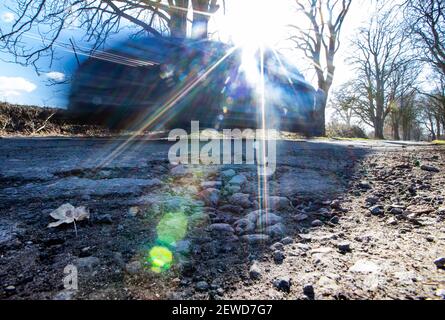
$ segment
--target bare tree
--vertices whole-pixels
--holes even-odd
[[[403,4],[404,8],[404,16],[412,41],[413,47],[417,52],[421,61],[432,67],[434,79],[430,82],[436,84],[436,88],[428,92],[417,90],[423,97],[420,101],[419,106],[420,106],[419,119],[423,126],[427,128],[433,140],[440,138],[442,133],[445,135],[445,0],[405,0]]]
[[[413,107],[416,90],[416,86],[421,69],[421,66],[416,59],[409,59],[405,57],[405,58],[399,66],[392,74],[389,80],[389,99],[392,131],[394,140],[401,140],[400,131],[400,127],[403,123],[404,131],[404,136],[406,136],[405,130],[409,130],[409,124],[414,118],[414,111]]]
[[[433,98],[429,96],[423,95],[419,101],[419,107],[420,112],[419,117],[419,121],[422,125],[424,127],[428,130],[431,140],[435,140],[439,138],[437,130],[436,116],[437,112],[434,102]]]
[[[445,0],[406,0],[405,5],[405,18],[410,28],[413,39],[414,46],[419,49],[425,61],[433,65],[445,75]]]
[[[297,6],[299,10],[307,20],[309,28],[305,28],[301,21],[291,27],[297,32],[291,38],[297,45],[297,49],[302,50],[307,58],[311,61],[315,69],[317,75],[319,92],[318,99],[319,113],[318,117],[322,126],[320,134],[325,135],[325,111],[329,92],[333,82],[335,70],[334,58],[340,47],[340,35],[343,24],[351,6],[352,0],[296,0]]]
[[[50,0],[17,0],[15,6],[9,9],[16,14],[17,19],[9,30],[0,29],[0,50],[9,52],[14,54],[16,62],[28,65],[34,65],[38,71],[37,63],[41,57],[46,56],[52,59],[56,48],[72,51],[73,42],[69,45],[61,41],[65,29],[77,29],[82,32],[83,40],[89,44],[87,48],[76,45],[76,53],[90,54],[101,48],[110,37],[127,29],[132,36],[145,35],[151,35],[157,37],[168,35],[175,37],[186,37],[187,33],[188,14],[190,10],[189,0],[66,0],[62,1]],[[197,25],[204,25],[199,34],[199,38],[207,37],[207,30],[206,26],[210,17],[219,7],[215,0],[192,0],[192,6],[195,13],[194,29],[198,29]],[[37,41],[29,46],[30,38]]]
[[[354,105],[356,104],[357,98],[353,89],[353,83],[347,82],[342,85],[333,93],[331,98],[329,102],[330,107],[334,110],[334,116],[336,116],[348,126],[350,127],[352,123],[352,120],[354,116]]]
[[[418,126],[418,121],[417,121],[419,110],[417,103],[417,96],[414,90],[406,94],[401,97],[400,120],[403,134],[402,139],[406,141],[414,139],[419,139],[414,134]]]
[[[409,56],[409,48],[407,45],[407,38],[404,32],[397,24],[398,19],[394,9],[384,11],[380,9],[371,20],[366,28],[361,29],[357,37],[353,42],[353,50],[350,60],[355,66],[357,77],[354,81],[354,87],[360,95],[356,108],[357,108],[356,114],[366,123],[375,129],[375,138],[380,139],[384,138],[383,130],[385,121],[395,103],[397,91],[395,83],[397,77],[397,73],[413,58]]]
[[[430,100],[431,107],[435,120],[437,137],[440,138],[442,133],[445,137],[445,76],[440,73],[436,73],[433,77],[433,83],[435,83],[435,88],[429,93],[424,93]]]

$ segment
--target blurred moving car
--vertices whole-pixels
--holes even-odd
[[[116,128],[157,130],[177,128],[187,129],[190,125],[190,121],[200,121],[200,127],[221,129],[238,128],[262,128],[264,118],[266,127],[311,135],[317,127],[315,116],[317,112],[316,101],[316,92],[312,86],[306,82],[298,70],[281,55],[270,49],[264,49],[262,60],[259,50],[247,51],[242,48],[235,48],[219,42],[169,38],[145,38],[125,42],[111,50],[94,55],[80,66],[74,77],[70,95],[69,111],[84,122],[102,124]]]

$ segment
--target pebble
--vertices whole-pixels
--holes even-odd
[[[229,194],[233,194],[238,193],[241,191],[241,187],[237,185],[230,185],[225,188],[225,189]]]
[[[136,217],[138,215],[140,211],[139,207],[130,207],[128,211],[128,216],[132,217]]]
[[[331,202],[330,207],[333,209],[340,210],[342,209],[341,202],[339,200],[335,200]]]
[[[304,243],[311,242],[312,240],[312,236],[308,234],[299,234],[300,242]]]
[[[326,208],[322,208],[318,210],[317,214],[323,217],[330,218],[331,218],[332,214],[330,210]]]
[[[281,238],[285,236],[286,234],[286,230],[285,226],[281,223],[276,223],[278,224],[271,225],[267,227],[266,228],[264,232],[273,238]]]
[[[285,277],[280,277],[274,280],[273,285],[280,291],[282,291],[288,293],[290,292],[291,285],[291,281],[289,277],[287,276],[283,276]]]
[[[370,208],[369,207],[369,212],[370,210],[371,214],[377,216],[375,215],[380,215],[384,213],[384,212],[382,207],[377,205],[378,206],[374,206]]]
[[[308,215],[304,214],[300,214],[296,216],[295,219],[298,222],[304,221],[308,219]]]
[[[389,212],[394,215],[400,215],[404,213],[404,209],[401,207],[395,207],[395,206],[391,208]]]
[[[283,243],[279,242],[274,243],[271,247],[270,245],[270,248],[273,251],[278,250],[282,250],[280,251],[284,250],[284,246]]]
[[[422,165],[421,168],[421,170],[429,172],[437,173],[441,171],[436,167],[429,165]]]
[[[379,202],[379,198],[375,196],[370,196],[366,198],[366,202],[371,205],[374,205],[378,203]]]
[[[397,225],[398,222],[397,219],[393,218],[391,218],[386,222],[390,225]]]
[[[133,275],[140,273],[140,272],[142,269],[142,265],[140,261],[135,261],[128,263],[125,267],[126,272]]]
[[[273,254],[273,258],[275,263],[278,264],[282,264],[285,258],[285,254],[281,251],[280,250],[276,250]]]
[[[212,188],[216,188],[218,189],[222,187],[222,182],[220,181],[205,181],[201,183],[201,187],[204,189]]]
[[[205,281],[201,281],[197,282],[195,287],[197,291],[199,291],[203,292],[208,290],[209,288],[209,284]]]
[[[343,243],[339,243],[337,246],[340,252],[345,253],[350,252],[351,250],[351,246],[349,242],[341,242]]]
[[[262,212],[260,216],[260,211],[256,211],[257,215],[256,217],[257,227],[270,226],[276,225],[277,224],[282,223],[283,219],[279,216],[277,214],[271,213],[266,213]]]
[[[308,298],[313,299],[315,295],[315,291],[313,285],[311,284],[307,284],[303,286],[303,292]]]
[[[249,194],[239,193],[235,193],[229,198],[229,202],[233,205],[236,205],[242,207],[246,209],[252,206],[252,202],[250,200],[250,196]]]
[[[367,181],[364,180],[360,182],[359,185],[360,188],[363,189],[367,190],[372,189],[372,188],[371,184]]]
[[[309,245],[301,243],[299,243],[295,246],[299,249],[303,251],[307,251],[310,250],[311,247]]]
[[[16,290],[15,286],[11,285],[9,287],[8,285],[5,289],[6,292],[9,293],[14,293]]]
[[[235,227],[235,231],[238,235],[242,235],[254,233],[256,228],[255,223],[247,219],[241,219],[237,221],[236,221],[234,225]]]
[[[335,216],[331,218],[330,222],[333,224],[338,224],[340,222],[340,218],[337,216]]]
[[[371,261],[367,260],[358,260],[349,270],[350,272],[359,273],[371,273],[378,272],[380,269],[380,267],[375,263]]]
[[[445,300],[445,289],[438,289],[436,292],[436,296],[437,296]]]
[[[222,171],[221,174],[222,178],[225,179],[230,179],[236,175],[236,174],[235,170],[231,169],[227,169],[229,170]]]
[[[261,270],[256,261],[254,261],[254,262],[250,268],[249,271],[249,275],[250,279],[255,280],[259,280],[262,276]]]
[[[247,182],[247,178],[243,175],[235,175],[229,182],[229,184],[233,185],[237,185],[241,186],[243,185]]]
[[[441,257],[437,258],[434,262],[434,264],[435,264],[437,268],[444,269],[445,267],[445,257]]]
[[[319,220],[314,220],[314,222],[313,220],[311,224],[312,226],[313,227],[319,227],[323,226],[323,222]]]
[[[293,243],[294,241],[295,240],[290,237],[287,237],[283,238],[280,242],[284,245],[288,245]]]

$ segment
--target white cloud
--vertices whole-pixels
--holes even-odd
[[[30,93],[34,91],[37,87],[35,84],[21,77],[8,77],[0,76],[0,97],[4,98],[15,97],[19,96],[23,93]]]
[[[46,74],[46,75],[49,79],[54,81],[61,82],[65,80],[65,74],[60,72],[56,72],[55,71],[47,73]]]
[[[6,23],[12,23],[15,19],[15,15],[13,13],[9,12],[3,12],[1,16],[1,20]]]

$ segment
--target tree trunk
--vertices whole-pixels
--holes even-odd
[[[198,13],[194,13],[193,15],[192,32],[192,38],[197,39],[207,39],[208,35],[208,21],[209,23],[208,17]]]
[[[399,127],[399,123],[398,119],[395,119],[393,122],[392,126],[393,134],[393,138],[395,141],[399,141],[400,140]]]
[[[215,9],[208,7],[212,5],[209,0],[192,0],[193,11],[192,34],[192,38],[197,39],[207,39],[208,35],[209,11],[213,11]]]
[[[411,140],[411,125],[407,123],[404,123],[403,126],[402,130],[403,132],[403,140],[407,141]]]
[[[443,130],[442,134],[443,132],[443,137],[441,138],[445,139],[445,121],[442,121],[442,126]]]
[[[413,121],[415,120],[415,115],[413,115],[412,111],[414,107],[413,108],[413,103],[411,100],[402,114],[402,122],[403,140],[408,141],[409,141],[413,138],[412,134],[413,134],[414,125]]]
[[[433,142],[435,140],[437,140],[436,134],[434,129],[434,125],[431,114],[429,117],[430,126],[431,126],[430,132],[431,131],[432,138]]]
[[[376,119],[374,122],[375,135],[375,139],[382,140],[384,140],[384,121],[380,119]]]
[[[170,19],[169,23],[170,33],[171,36],[177,38],[186,38],[187,34],[187,16],[188,12],[189,0],[177,0],[174,2],[175,6],[170,9]]]
[[[319,89],[316,94],[315,112],[314,127],[315,127],[313,135],[315,136],[324,137],[326,134],[326,128],[325,113],[327,102],[327,96],[325,91],[321,89]]]

